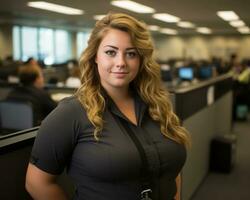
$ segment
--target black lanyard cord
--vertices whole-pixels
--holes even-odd
[[[142,190],[141,195],[144,196],[148,196],[150,192],[151,194],[152,192],[151,185],[152,181],[151,172],[150,174],[148,159],[147,159],[145,151],[141,143],[129,126],[128,122],[126,120],[119,117],[113,114],[112,114],[118,125],[119,125],[125,129],[127,134],[129,135],[131,139],[134,143],[140,155],[142,163],[141,180],[142,186]]]

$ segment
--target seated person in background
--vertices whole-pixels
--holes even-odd
[[[39,66],[38,62],[37,61],[37,60],[32,57],[29,57],[25,63],[23,64],[33,66]]]
[[[242,84],[248,84],[250,81],[250,69],[247,63],[247,61],[243,61],[241,64],[239,63],[233,67],[231,71],[229,73],[233,75],[233,79],[239,83]]]
[[[248,109],[249,109],[250,103],[250,84],[249,86],[250,80],[250,69],[248,65],[248,61],[246,60],[245,59],[242,63],[235,66],[234,67],[231,71],[230,73],[233,75],[234,82],[233,83],[233,110],[232,108],[233,114],[233,119],[238,119],[237,114],[238,107],[240,110],[240,107],[245,107]]]
[[[39,125],[42,120],[55,108],[57,104],[53,101],[48,93],[44,90],[43,91],[44,84],[44,80],[41,68],[39,66],[35,65],[24,65],[19,67],[18,74],[20,81],[21,85],[16,87],[11,91],[7,97],[7,100],[18,100],[31,102],[32,106],[33,106],[35,121],[35,125]]]
[[[247,84],[250,83],[250,67],[248,65],[247,61],[243,61],[241,65],[241,71],[237,78],[238,81],[243,84]]]
[[[65,83],[65,86],[68,87],[78,88],[81,84],[80,77],[80,68],[78,66],[74,66],[74,67],[70,69],[70,75],[67,79]]]

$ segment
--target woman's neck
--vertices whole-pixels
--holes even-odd
[[[131,98],[131,92],[129,91],[129,87],[127,88],[116,88],[108,89],[108,91],[105,87],[105,89],[108,94],[113,100],[115,102],[117,102],[126,101],[126,100]]]

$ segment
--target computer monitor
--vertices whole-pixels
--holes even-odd
[[[172,81],[173,77],[172,79],[172,74],[171,70],[161,70],[161,74],[162,80],[168,82]]]
[[[208,79],[212,77],[212,66],[201,66],[199,69],[199,78],[202,79]]]
[[[183,80],[192,81],[194,77],[194,71],[192,67],[181,67],[180,69],[179,67],[178,75],[181,80]]]
[[[167,82],[171,82],[173,78],[172,76],[172,72],[171,68],[169,64],[162,64],[160,65],[161,69],[161,77],[163,81]]]

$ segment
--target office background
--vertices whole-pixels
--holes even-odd
[[[86,45],[89,34],[96,20],[92,17],[96,14],[105,14],[110,11],[124,12],[146,22],[150,27],[156,49],[155,55],[158,61],[165,63],[172,59],[184,61],[190,59],[197,60],[210,60],[213,56],[229,62],[232,54],[236,54],[239,60],[250,59],[250,17],[249,13],[250,4],[242,0],[237,1],[227,0],[198,1],[194,0],[188,1],[178,0],[174,1],[166,0],[153,1],[147,0],[135,1],[155,9],[154,13],[140,14],[113,6],[109,1],[88,0],[78,1],[54,0],[49,2],[84,10],[84,14],[77,16],[70,16],[28,7],[27,0],[1,1],[0,14],[0,58],[3,59],[10,55],[19,60],[26,61],[28,57],[45,60],[46,64],[59,64],[71,59],[77,59]],[[214,137],[233,133],[231,115],[233,92],[231,86],[232,78],[228,75],[222,75],[211,80],[207,80],[187,87],[171,91],[173,93],[172,100],[177,113],[181,118],[185,127],[192,133],[193,145],[183,172],[183,184],[182,199],[187,200],[195,197],[197,190],[206,178],[209,171],[209,154],[210,142]],[[222,20],[216,13],[222,10],[233,10],[243,22],[244,31],[240,31],[237,27],[230,25],[228,21]],[[190,21],[194,26],[190,28],[180,27],[179,22],[166,23],[151,17],[155,13],[168,13],[179,18],[180,22]],[[24,172],[32,142],[36,134],[36,130],[24,132],[25,133],[13,137],[23,137],[29,135],[29,146],[24,155],[25,159],[21,160]],[[4,136],[0,144],[7,153],[6,141],[12,139],[12,136]],[[24,173],[20,173],[20,190],[26,195],[22,184]],[[198,195],[197,199],[205,199],[209,195],[203,193]],[[212,102],[208,102],[209,91],[212,91]],[[207,28],[205,32],[197,32],[199,27]],[[56,90],[62,90],[57,88],[50,88],[49,91]],[[237,166],[241,163],[238,161],[235,167],[238,175]],[[20,141],[24,141],[28,138],[22,139],[14,138]],[[9,167],[3,159],[4,167]],[[249,127],[240,131],[247,131]],[[243,175],[248,176],[245,170]],[[247,200],[247,196],[241,199]]]
[[[236,1],[238,2],[224,0],[204,2],[194,0],[188,1],[183,1],[179,0],[175,1],[155,1],[141,0],[137,2],[155,9],[153,13],[140,14],[111,5],[110,1],[99,1],[95,0],[91,1],[75,1],[71,2],[62,0],[58,1],[48,1],[51,3],[55,3],[83,10],[83,14],[74,16],[57,13],[26,6],[29,1],[25,0],[19,1],[17,0],[1,1],[0,16],[1,16],[0,25],[0,58],[3,59],[14,52],[14,57],[25,60],[29,55],[18,55],[17,49],[23,47],[17,44],[17,39],[18,31],[13,29],[31,27],[38,30],[27,30],[31,32],[33,31],[42,32],[42,35],[47,34],[48,36],[54,34],[54,39],[55,47],[47,47],[46,53],[52,53],[48,51],[56,51],[56,40],[64,41],[58,37],[68,37],[65,51],[61,53],[65,58],[77,58],[86,44],[87,36],[96,21],[94,15],[103,15],[110,11],[117,12],[124,12],[134,16],[148,24],[154,39],[156,48],[156,57],[160,60],[191,58],[196,59],[209,59],[213,56],[228,59],[232,53],[237,53],[240,59],[248,58],[250,50],[250,38],[249,33],[250,15],[248,14],[250,7],[244,0]],[[231,26],[228,21],[223,20],[215,13],[222,10],[232,10],[238,15],[238,19],[245,23],[239,27],[245,27],[245,32],[240,32],[238,27]],[[179,22],[167,23],[152,17],[155,13],[167,13],[179,18]],[[36,57],[44,53],[41,49],[46,48],[41,46],[43,42],[42,40],[39,45],[32,48],[39,48],[40,52],[32,54]],[[189,28],[180,27],[180,22],[187,22],[192,23],[193,27]],[[196,30],[201,27],[207,27],[211,33],[201,33]],[[28,41],[32,41],[32,36],[35,40],[38,34],[31,36]],[[48,41],[46,45],[52,45]],[[67,31],[61,34],[60,31]],[[66,36],[61,36],[64,34],[69,34]],[[58,60],[54,57],[54,61]]]

